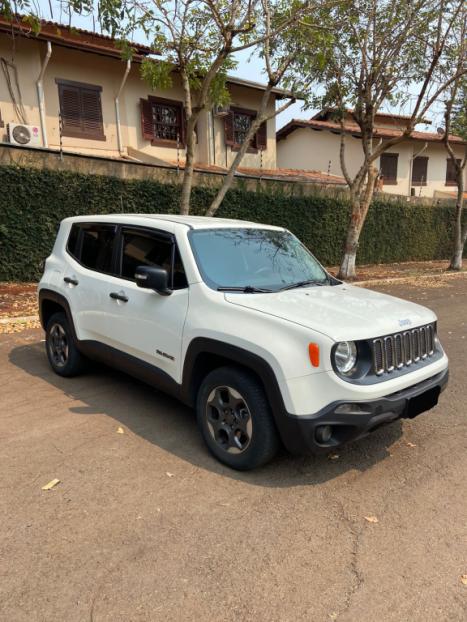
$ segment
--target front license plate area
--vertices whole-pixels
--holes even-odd
[[[417,396],[410,398],[406,408],[405,417],[409,418],[413,418],[437,405],[440,392],[440,387],[435,387]]]

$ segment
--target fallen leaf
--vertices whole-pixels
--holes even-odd
[[[467,586],[467,574],[462,574],[464,575],[461,575],[460,579],[463,584]]]
[[[417,447],[416,446],[416,444],[414,444],[411,442],[407,442],[407,446],[411,448]]]
[[[46,491],[51,489],[55,487],[61,481],[58,479],[54,479],[52,480],[42,487],[42,490]]]
[[[379,522],[377,517],[375,516],[364,516],[365,520],[371,523],[377,523]]]
[[[328,459],[332,461],[339,459],[340,455],[336,453],[332,453],[328,455]]]
[[[170,477],[174,477],[174,474],[169,472],[166,472],[167,476]]]
[[[124,434],[124,430],[120,425],[117,429],[117,433],[122,434]]]

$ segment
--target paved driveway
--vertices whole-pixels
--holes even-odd
[[[221,466],[208,455],[200,440],[192,413],[176,402],[125,376],[101,368],[74,380],[61,379],[49,372],[39,329],[0,337],[0,620],[33,622],[234,620],[277,621],[465,621],[467,617],[467,586],[460,581],[467,569],[467,278],[460,277],[419,287],[393,286],[384,290],[428,304],[440,315],[440,335],[451,359],[451,383],[436,409],[413,421],[398,422],[339,452],[339,458],[292,458],[284,454],[272,464],[256,472],[241,475]],[[61,483],[47,492],[40,487],[56,477]],[[377,518],[379,522],[368,522],[364,516]]]

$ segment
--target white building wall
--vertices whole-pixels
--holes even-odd
[[[317,131],[308,128],[299,128],[277,142],[277,162],[279,168],[288,168],[329,172],[334,175],[343,176],[339,154],[340,148],[340,134],[325,130]],[[447,186],[445,182],[446,177],[447,153],[442,144],[427,143],[427,148],[419,155],[428,157],[427,186],[414,186],[415,196],[432,197],[435,191],[450,192],[455,192],[456,188],[452,186]],[[388,153],[399,153],[398,161],[397,184],[384,185],[383,190],[387,193],[410,196],[412,185],[410,180],[411,174],[411,159],[424,148],[424,143],[420,141],[406,141],[388,149]],[[350,136],[346,136],[345,159],[347,168],[351,178],[357,173],[363,159],[361,140]],[[458,147],[454,150],[458,158],[463,158],[464,147]]]

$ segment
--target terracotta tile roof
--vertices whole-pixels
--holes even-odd
[[[263,169],[247,167],[238,167],[237,176],[241,176],[284,181],[296,181],[335,185],[346,185],[345,178],[334,175],[329,175],[325,172],[296,169],[287,169],[283,168],[269,169]],[[204,164],[195,164],[195,170],[201,172],[212,172],[222,174],[226,174],[228,169],[219,166]],[[167,161],[170,166],[177,167],[177,161]],[[182,159],[178,164],[181,169],[185,167],[185,163]]]
[[[4,17],[0,17],[0,31],[37,39],[50,41],[53,43],[67,47],[81,49],[105,55],[120,57],[121,53],[116,40],[111,37],[83,29],[68,26],[45,20],[41,20],[41,29],[37,37],[32,31],[29,25],[21,20],[21,16],[19,16],[11,22]],[[149,47],[134,43],[132,46],[137,57],[145,56],[153,52]]]
[[[301,128],[309,128],[313,130],[328,130],[334,133],[340,133],[340,124],[332,121],[323,121],[311,119],[307,120],[293,119],[276,133],[277,140],[285,139],[292,131]],[[413,131],[407,140],[413,140],[427,142],[442,142],[443,136],[435,132],[429,132]],[[397,129],[381,128],[375,128],[374,133],[374,138],[394,138],[402,135],[402,131]],[[361,136],[361,131],[357,124],[345,123],[344,128],[345,132],[357,136]],[[467,144],[460,136],[450,135],[450,142],[463,145]]]

